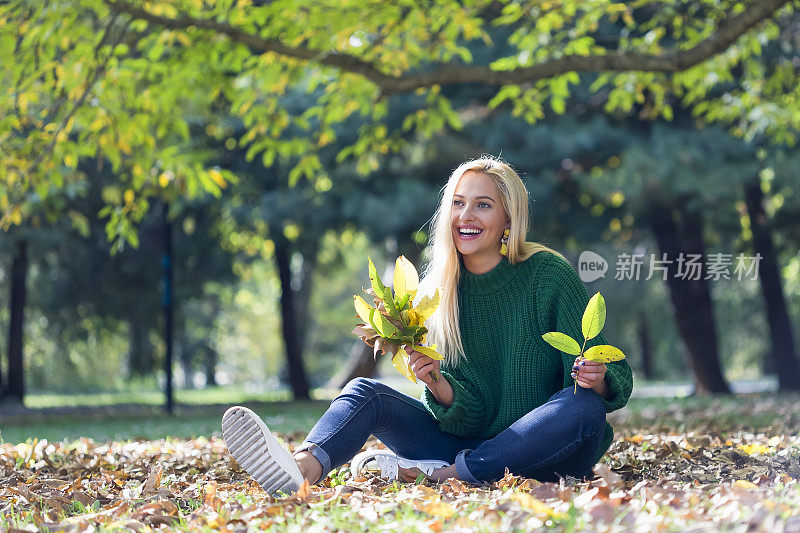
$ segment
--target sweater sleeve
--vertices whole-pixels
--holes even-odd
[[[443,431],[466,438],[480,435],[485,428],[485,410],[479,394],[468,387],[466,381],[459,378],[457,369],[449,370],[440,370],[441,375],[449,382],[453,389],[454,394],[453,403],[448,407],[439,404],[429,389],[425,387],[421,399],[424,406],[437,422]]]
[[[543,271],[539,280],[541,295],[537,303],[537,315],[543,332],[556,331],[567,334],[578,342],[580,346],[584,343],[581,325],[583,313],[589,300],[589,295],[583,283],[571,265],[560,258],[556,258]],[[608,398],[604,400],[606,411],[610,412],[622,408],[627,402],[631,394],[633,385],[632,373],[628,361],[623,360],[607,364],[605,379],[608,385]],[[574,382],[570,376],[576,356],[559,351],[562,360],[564,376],[564,386],[572,386]],[[587,349],[593,346],[608,343],[604,335],[600,333],[585,344]]]

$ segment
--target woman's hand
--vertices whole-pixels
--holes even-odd
[[[405,349],[409,356],[409,365],[416,378],[423,382],[431,392],[439,404],[444,406],[448,406],[452,405],[454,393],[452,387],[446,379],[440,374],[440,361],[431,358],[415,350],[410,346],[406,345]],[[434,382],[431,372],[435,372],[437,376],[438,380]]]
[[[608,393],[607,383],[604,378],[607,370],[606,364],[596,362],[579,357],[576,358],[571,376],[575,379],[580,387],[594,390],[603,397],[606,398]]]
[[[406,344],[405,349],[409,356],[409,366],[416,377],[428,386],[432,390],[436,385],[430,373],[434,370],[439,377],[440,362],[424,355]]]

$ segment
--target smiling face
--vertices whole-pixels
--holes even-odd
[[[463,174],[455,189],[451,211],[451,224],[453,239],[458,250],[462,255],[465,267],[472,273],[479,274],[487,272],[496,266],[502,258],[500,254],[500,240],[509,220],[503,207],[499,193],[493,179],[484,173],[470,170]]]

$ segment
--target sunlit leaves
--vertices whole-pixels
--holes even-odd
[[[572,355],[580,355],[581,351],[581,348],[577,341],[576,341],[567,335],[559,332],[547,332],[542,337],[546,342],[559,350]]]
[[[586,349],[586,342],[597,336],[605,325],[606,311],[605,302],[603,296],[598,292],[589,300],[582,316],[581,325],[582,334],[584,338],[582,346],[576,340],[561,332],[548,332],[542,335],[543,340],[555,348],[565,353],[578,356],[588,360],[603,363],[618,361],[625,358],[624,353],[616,347],[609,345],[599,345]],[[577,380],[575,380],[575,386],[577,391]]]
[[[589,360],[597,362],[606,363],[622,360],[625,356],[622,351],[615,347],[610,345],[595,345],[584,352],[583,357]]]
[[[407,295],[412,301],[415,297],[419,283],[419,279],[418,274],[412,263],[403,256],[397,257],[393,279],[393,287],[397,298],[401,299]]]
[[[386,155],[403,149],[408,135],[430,138],[445,129],[461,129],[464,116],[440,88],[460,83],[459,77],[435,79],[412,96],[415,103],[390,120],[386,83],[370,81],[363,73],[370,71],[385,77],[435,73],[455,65],[489,66],[493,71],[513,71],[558,62],[566,56],[597,57],[619,54],[663,56],[698,45],[754,2],[626,2],[607,0],[540,2],[445,1],[429,3],[366,1],[171,1],[132,3],[152,14],[176,20],[170,27],[125,13],[103,1],[47,2],[16,0],[0,5],[0,56],[9,58],[0,74],[0,193],[21,217],[39,207],[21,209],[84,179],[78,171],[82,159],[102,159],[110,162],[118,179],[144,197],[216,195],[234,179],[206,168],[210,154],[196,147],[192,127],[222,114],[242,123],[246,132],[228,141],[265,166],[287,165],[289,183],[324,183],[328,178],[317,152],[340,141],[339,129],[350,122],[360,122],[349,145],[336,147],[340,164],[350,159],[359,173],[373,173]],[[514,116],[533,124],[549,113],[566,113],[575,84],[594,78],[593,97],[609,114],[636,113],[641,117],[671,119],[676,101],[692,109],[699,122],[724,122],[735,135],[792,143],[800,126],[800,79],[792,61],[792,43],[786,23],[793,7],[789,4],[736,39],[735,44],[684,72],[654,73],[633,67],[629,72],[583,73],[555,71],[546,78],[499,87],[489,107],[508,103]],[[267,52],[251,43],[260,39],[277,46]],[[168,170],[176,178],[166,186],[160,178]],[[345,58],[345,66],[333,67],[330,58]],[[111,224],[113,234],[126,224]],[[247,44],[236,38],[247,34]]]
[[[606,308],[604,299],[598,291],[590,300],[587,305],[582,318],[582,333],[585,339],[589,340],[597,336],[602,329],[605,323],[606,313]]]
[[[440,360],[444,357],[438,353],[435,345],[428,347],[423,346],[427,330],[423,325],[439,305],[440,293],[438,288],[432,297],[424,296],[420,301],[417,307],[413,307],[413,300],[418,289],[419,281],[417,270],[407,258],[401,256],[396,259],[393,281],[394,289],[384,285],[373,262],[368,257],[368,270],[371,287],[366,292],[373,296],[374,308],[357,295],[354,296],[354,303],[358,317],[365,323],[355,327],[353,332],[374,349],[374,355],[387,354],[391,356],[393,365],[404,376],[416,384],[416,379],[408,363],[409,357],[404,348],[408,346],[433,359]],[[439,379],[434,373],[433,380]]]

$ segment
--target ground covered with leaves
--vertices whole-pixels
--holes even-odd
[[[490,485],[471,485],[453,479],[439,485],[419,479],[411,482],[389,482],[369,473],[354,478],[346,466],[333,473],[319,486],[302,488],[296,495],[272,498],[240,470],[219,437],[102,443],[86,439],[61,443],[33,440],[24,444],[0,444],[0,525],[8,530],[53,531],[180,529],[222,530],[275,529],[295,531],[357,531],[395,529],[407,531],[529,531],[539,529],[610,531],[701,530],[800,532],[800,399],[796,396],[759,397],[691,402],[667,402],[613,415],[618,436],[592,480],[564,479],[557,483],[543,483],[510,475]],[[290,447],[299,444],[304,434],[297,432],[280,435]],[[374,439],[366,447],[380,446]]]

